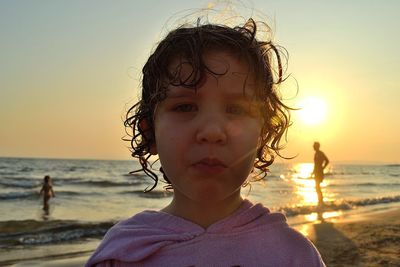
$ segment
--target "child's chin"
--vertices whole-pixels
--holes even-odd
[[[216,184],[208,184],[202,186],[198,188],[196,188],[196,192],[193,195],[196,201],[200,202],[204,204],[212,204],[217,203],[223,200],[233,193],[234,192],[228,192]]]

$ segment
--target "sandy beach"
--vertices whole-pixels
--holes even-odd
[[[310,226],[309,237],[319,250],[325,262],[328,267],[365,266],[371,267],[378,266],[400,266],[400,207],[387,211],[370,213],[362,216],[351,216],[348,218],[344,218],[335,222],[327,221],[314,224]]]
[[[330,218],[324,221],[319,221],[301,226],[301,231],[307,235],[313,242],[319,250],[325,262],[328,267],[365,266],[400,266],[400,256],[399,252],[400,242],[400,208],[398,205],[388,209],[377,209],[360,213],[356,211],[337,217]],[[67,255],[60,257],[56,256],[44,258],[38,258],[34,260],[0,262],[0,266],[11,266],[20,267],[25,266],[66,267],[83,266],[87,259],[90,253],[86,252]]]

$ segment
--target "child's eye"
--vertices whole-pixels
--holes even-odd
[[[173,107],[173,111],[180,112],[193,112],[197,110],[196,105],[192,104],[179,104]]]
[[[231,105],[227,106],[227,110],[226,111],[231,114],[236,115],[245,115],[249,112],[247,108],[242,105],[234,104],[235,105]]]

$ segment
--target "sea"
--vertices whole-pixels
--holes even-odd
[[[167,205],[173,194],[165,189],[166,184],[160,182],[154,190],[147,193],[143,192],[154,182],[142,173],[129,174],[139,168],[139,163],[133,159],[128,161],[106,160],[43,159],[23,158],[0,158],[0,266],[12,263],[22,259],[38,259],[60,255],[74,255],[82,253],[90,253],[97,245],[108,229],[118,221],[129,217],[143,210],[158,210]],[[349,164],[329,163],[322,186],[325,204],[323,216],[327,218],[337,216],[349,211],[355,211],[373,207],[382,209],[400,204],[400,164]],[[264,180],[251,183],[242,189],[242,196],[254,202],[260,202],[272,210],[285,213],[290,223],[294,225],[316,220],[318,211],[315,181],[309,177],[313,167],[312,163],[275,163],[270,167],[270,172]],[[50,208],[47,212],[42,209],[43,203],[39,194],[45,174],[51,176],[55,197],[49,201]],[[157,171],[160,167],[156,161],[153,168]]]

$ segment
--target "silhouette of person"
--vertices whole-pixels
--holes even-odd
[[[315,180],[316,190],[318,197],[318,206],[321,207],[323,206],[323,196],[322,192],[321,187],[320,185],[324,178],[324,170],[329,163],[329,159],[327,157],[320,149],[320,143],[318,142],[314,142],[313,147],[315,151],[314,160],[314,168],[312,174],[313,175]]]
[[[51,177],[47,175],[44,178],[43,186],[42,187],[40,191],[40,194],[43,194],[43,209],[44,211],[48,211],[49,210],[49,206],[48,202],[51,197],[55,197],[55,193],[54,193],[51,181]]]

